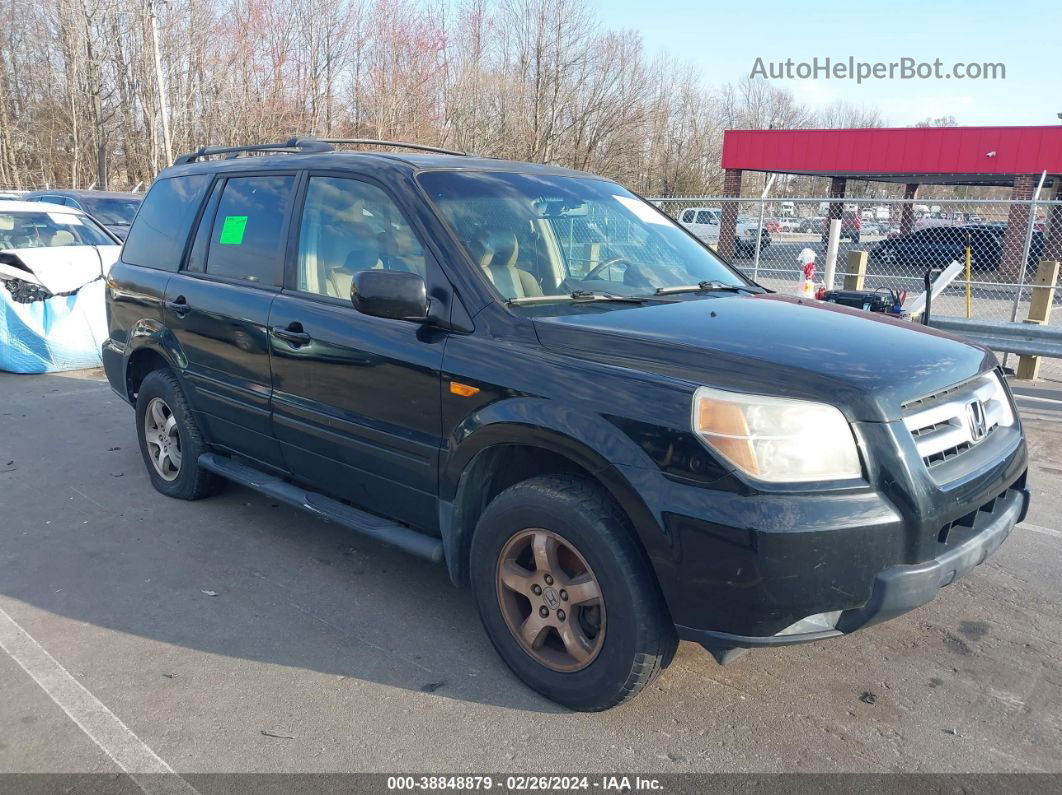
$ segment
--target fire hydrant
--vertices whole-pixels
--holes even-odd
[[[816,272],[815,258],[816,254],[812,249],[806,247],[798,254],[798,262],[801,266],[803,277],[800,293],[803,297],[814,298],[816,294],[815,278]]]

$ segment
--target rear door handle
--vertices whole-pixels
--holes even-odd
[[[312,340],[311,335],[301,330],[301,324],[292,323],[287,327],[273,327],[271,331],[273,335],[288,342],[293,345],[303,345],[307,344]]]
[[[166,307],[175,313],[179,318],[184,316],[192,309],[183,296],[179,296],[174,300],[170,301],[166,301]]]

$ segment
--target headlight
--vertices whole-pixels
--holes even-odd
[[[694,394],[692,423],[694,431],[704,443],[746,474],[761,480],[780,483],[859,478],[862,470],[854,437],[846,419],[838,409],[829,405],[792,399],[742,394],[701,387]]]

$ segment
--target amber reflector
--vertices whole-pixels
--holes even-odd
[[[470,397],[475,395],[480,392],[479,388],[469,385],[453,381],[450,381],[450,393],[463,397]]]

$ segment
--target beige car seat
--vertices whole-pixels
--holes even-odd
[[[50,247],[57,247],[66,246],[74,244],[76,240],[73,234],[66,230],[58,230],[52,234],[49,243]]]
[[[540,286],[529,271],[515,267],[519,254],[519,244],[515,234],[506,230],[496,230],[479,235],[473,242],[472,249],[473,256],[488,278],[505,298],[535,297],[543,294]]]

